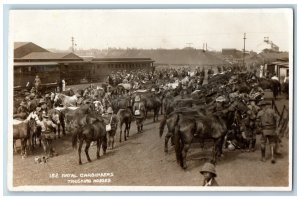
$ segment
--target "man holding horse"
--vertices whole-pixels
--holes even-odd
[[[261,161],[265,162],[266,160],[265,155],[267,139],[269,141],[271,152],[271,161],[274,165],[275,161],[274,154],[280,154],[278,150],[279,146],[279,137],[278,139],[279,131],[279,117],[271,107],[270,108],[271,103],[263,101],[261,101],[258,105],[262,107],[262,110],[258,112],[257,117],[258,122],[260,125],[262,129],[261,144]]]

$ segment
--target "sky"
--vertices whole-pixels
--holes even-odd
[[[203,48],[203,43],[207,43],[208,49],[218,51],[224,48],[235,48],[241,50],[243,49],[243,37],[246,32],[246,50],[259,51],[264,44],[264,37],[268,37],[273,42],[278,45],[281,51],[288,51],[291,46],[293,22],[292,11],[287,9],[253,9],[217,10],[213,9],[165,10],[159,10],[16,10],[10,11],[9,33],[10,41],[19,42],[33,42],[47,49],[56,49],[65,50],[71,47],[71,37],[74,37],[77,49],[87,49],[94,48],[98,49],[115,48],[141,48],[148,49],[163,48],[167,49],[176,48],[183,48],[189,46],[195,48]]]

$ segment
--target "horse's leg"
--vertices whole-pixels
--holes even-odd
[[[123,122],[120,122],[120,137],[119,141],[121,144],[122,140],[121,141],[122,134],[122,128]]]
[[[61,131],[60,124],[57,124],[58,136],[59,139],[60,137],[61,134],[60,133]]]
[[[186,160],[187,154],[191,144],[191,140],[184,140],[184,142],[182,152],[183,164],[182,168],[185,169],[187,168],[187,162]]]
[[[172,135],[172,133],[170,132],[168,132],[165,137],[165,145],[164,152],[166,152],[167,154],[168,150],[168,144],[169,140]]]
[[[82,163],[81,158],[81,151],[83,143],[83,139],[79,139],[78,153],[79,159],[79,165],[83,164]]]
[[[100,150],[101,142],[99,138],[97,141],[97,159],[100,159]]]
[[[111,141],[112,145],[111,149],[115,148],[114,147],[114,143],[115,133],[114,134],[111,138],[113,140]]]
[[[13,138],[13,149],[15,153],[17,153],[16,142],[15,138],[14,140]]]
[[[127,132],[127,122],[125,122],[124,131],[124,139],[126,142],[127,138],[127,134],[126,136]]]
[[[88,162],[92,162],[89,156],[88,150],[89,150],[90,145],[91,141],[87,140],[86,139],[86,144],[85,151]]]
[[[107,154],[106,153],[107,147],[107,136],[106,135],[104,136],[103,137],[101,140],[102,147],[103,151],[103,155]]]

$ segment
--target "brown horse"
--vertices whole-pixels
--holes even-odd
[[[21,141],[21,155],[27,156],[28,152],[27,151],[27,140],[29,140],[31,147],[30,136],[30,131],[29,120],[22,121],[14,120],[13,129],[13,147],[16,153],[16,140],[20,139]]]
[[[78,152],[79,160],[79,165],[83,164],[82,163],[81,158],[81,151],[83,144],[84,140],[86,143],[85,150],[86,156],[88,161],[91,162],[91,160],[88,153],[90,145],[92,141],[96,141],[97,143],[97,159],[100,159],[100,148],[102,145],[103,153],[104,154],[106,154],[107,144],[107,139],[105,127],[105,123],[102,121],[96,120],[94,123],[85,125],[85,126],[77,130],[73,135],[72,140],[72,144],[73,148],[77,148],[77,139],[79,142]]]
[[[215,164],[217,157],[221,156],[222,152],[222,148],[224,141],[225,136],[229,127],[230,127],[234,120],[236,110],[242,111],[243,113],[248,110],[247,106],[243,103],[239,101],[234,101],[229,108],[223,110],[216,113],[201,115],[191,115],[177,114],[177,120],[174,137],[175,141],[175,145],[176,157],[177,161],[183,169],[186,169],[187,167],[186,161],[187,153],[191,145],[192,140],[196,135],[200,140],[211,139],[214,141],[214,145],[212,153],[212,158],[211,162]]]
[[[131,124],[133,117],[132,110],[128,108],[126,109],[120,109],[117,114],[118,119],[119,123],[120,133],[120,138],[119,142],[122,142],[122,127],[125,122],[124,137],[125,142],[129,136],[129,133]]]
[[[148,95],[141,99],[145,101],[145,105],[146,109],[145,118],[147,118],[148,111],[154,110],[153,111],[154,115],[153,116],[153,122],[158,121],[158,118],[161,105],[161,101],[160,98],[155,95]]]

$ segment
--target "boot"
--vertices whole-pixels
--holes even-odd
[[[261,146],[261,161],[264,162],[266,161],[265,154],[265,149],[266,151],[265,146]]]
[[[275,149],[274,154],[280,156],[283,154],[279,151],[279,145],[277,142],[275,145]]]
[[[254,152],[255,151],[256,139],[253,139],[251,142],[251,151]]]

